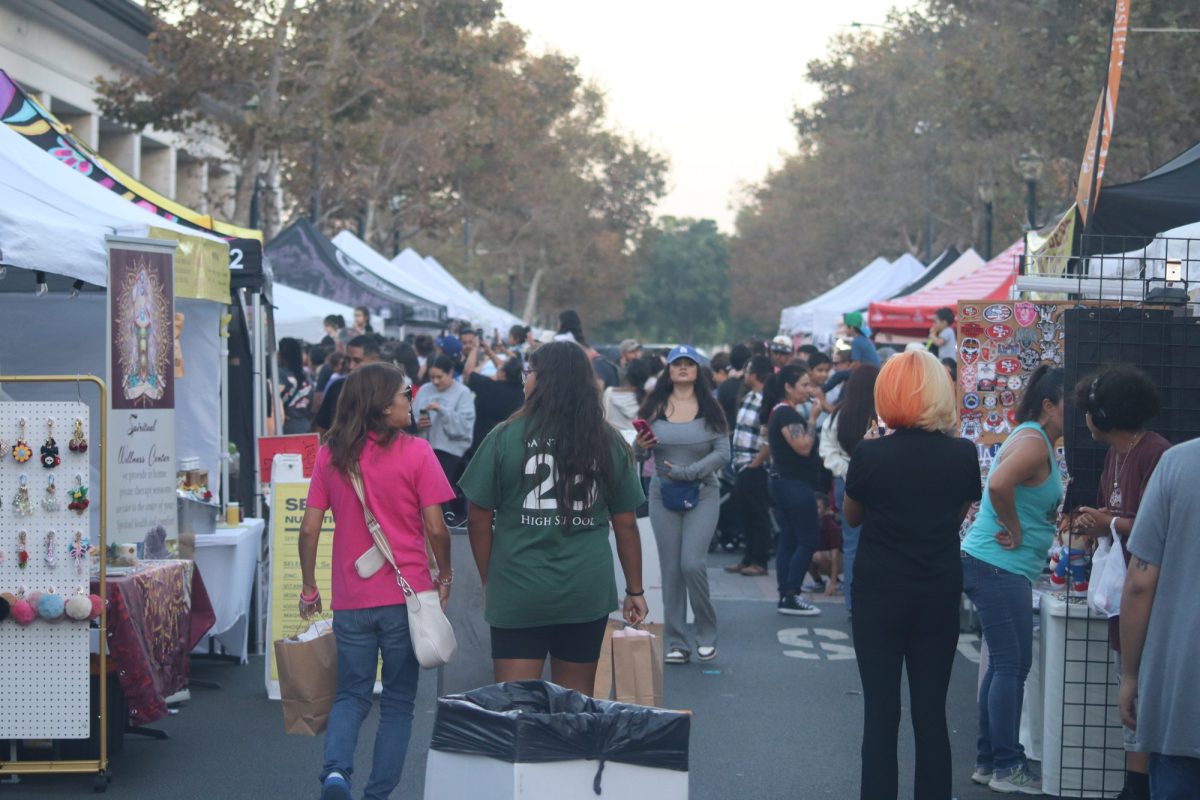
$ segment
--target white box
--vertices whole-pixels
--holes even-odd
[[[582,760],[542,763],[511,763],[477,755],[466,755],[430,750],[427,761],[424,800],[445,800],[449,798],[487,798],[491,800],[596,800],[593,784],[599,765],[598,761]],[[601,776],[601,796],[626,800],[687,800],[689,787],[688,772],[654,768],[607,761]]]

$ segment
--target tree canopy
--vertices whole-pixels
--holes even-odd
[[[1035,151],[1045,159],[1039,188],[1040,223],[1071,202],[1096,99],[1106,77],[1113,0],[925,0],[909,11],[893,12],[885,28],[866,28],[835,37],[826,56],[809,63],[805,76],[821,90],[819,100],[792,113],[798,142],[795,152],[746,193],[731,246],[733,313],[769,330],[777,326],[780,308],[813,298],[877,256],[924,255],[926,212],[931,212],[933,236],[928,248],[934,256],[946,247],[980,247],[984,210],[976,188],[982,183],[994,187],[996,252],[1019,237],[1025,217],[1024,183],[1015,166],[1020,154]],[[1200,139],[1200,70],[1193,55],[1198,36],[1130,32],[1121,93],[1105,177],[1106,184],[1137,178]],[[1132,4],[1131,28],[1200,28],[1200,6],[1188,0],[1138,0]]]
[[[216,133],[240,165],[233,221],[247,225],[256,184],[264,194],[262,226],[269,235],[293,216],[317,211],[319,225],[329,233],[348,227],[384,254],[407,244],[435,255],[467,284],[497,291],[516,285],[520,312],[530,319],[545,319],[583,295],[596,322],[621,317],[626,287],[634,280],[632,253],[665,186],[666,159],[608,125],[603,95],[580,78],[575,60],[558,53],[532,54],[526,47],[526,33],[502,18],[499,0],[146,0],[155,23],[145,73],[99,83],[105,113],[132,125]]]

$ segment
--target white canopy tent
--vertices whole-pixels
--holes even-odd
[[[159,217],[99,185],[0,123],[0,264],[59,275],[99,287],[108,285],[106,234],[147,237],[152,229],[166,229],[185,236],[222,242],[221,238]],[[105,295],[88,291],[73,299],[61,291],[35,300],[23,292],[1,293],[3,314],[8,330],[36,332],[36,346],[23,347],[18,333],[5,352],[4,372],[15,374],[45,374],[49,362],[57,373],[97,373],[105,362]],[[176,427],[176,450],[178,457],[197,457],[212,476],[219,472],[221,447],[220,382],[220,318],[224,305],[205,300],[176,298],[176,311],[183,314],[184,325],[179,337],[186,373],[176,382],[176,410],[180,419],[189,421]],[[78,390],[72,387],[68,393],[73,400]]]
[[[1186,282],[1189,295],[1194,299],[1200,296],[1200,222],[1194,222],[1159,234],[1146,247],[1124,253],[1089,257],[1087,261],[1087,275],[1080,286],[1082,294],[1090,298],[1131,300],[1140,301],[1149,290],[1163,287],[1166,274],[1166,261],[1180,260],[1182,271],[1181,280]]]
[[[871,301],[892,296],[924,273],[926,266],[909,254],[905,254],[892,263],[880,256],[842,283],[819,296],[802,304],[782,309],[780,331],[793,335],[810,335],[816,340],[831,336],[845,313],[867,308]]]
[[[403,289],[435,303],[447,306],[447,313],[453,316],[449,294],[429,281],[407,273],[376,251],[350,231],[342,230],[330,240],[334,246],[354,259],[371,273]]]
[[[350,323],[353,319],[353,308],[325,298],[276,283],[272,287],[271,296],[272,304],[275,308],[274,319],[276,340],[289,337],[308,342],[318,342],[324,336],[323,321],[327,315],[340,315]],[[383,318],[374,314],[370,321],[375,330],[382,330]]]
[[[431,256],[422,257],[410,248],[406,248],[390,262],[404,273],[438,288],[446,294],[448,311],[451,317],[468,321],[482,328],[489,334],[498,329],[503,336],[512,325],[524,324],[520,318],[492,304],[477,292],[468,289]]]
[[[425,260],[411,248],[407,248],[388,262],[397,275],[396,280],[405,281],[401,285],[411,284],[430,287],[431,296],[436,293],[440,301],[446,305],[448,314],[451,318],[460,319],[470,318],[476,311],[475,306],[465,296],[465,291],[459,284],[449,285],[428,269]]]

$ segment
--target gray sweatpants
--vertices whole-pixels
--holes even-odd
[[[691,639],[688,635],[686,617],[689,598],[695,618],[695,639],[699,646],[716,645],[716,614],[710,597],[706,566],[708,547],[717,525],[720,506],[717,486],[701,485],[699,505],[685,513],[664,509],[657,483],[651,483],[649,495],[650,518],[659,554],[664,602],[666,649],[679,647],[691,652]]]

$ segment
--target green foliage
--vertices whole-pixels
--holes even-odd
[[[389,255],[399,243],[434,255],[469,286],[491,287],[493,299],[506,296],[511,274],[518,293],[516,312],[543,321],[586,297],[592,323],[618,318],[633,269],[631,254],[665,185],[666,160],[608,126],[602,94],[581,79],[574,59],[558,53],[528,53],[525,32],[502,19],[499,0],[158,0],[147,0],[147,9],[157,21],[148,54],[151,70],[119,81],[99,81],[105,113],[129,124],[185,131],[199,123],[220,136],[242,168],[232,216],[246,224],[255,176],[267,176],[266,209],[283,208],[282,220],[269,215],[263,224],[269,235],[295,214],[308,214],[310,198],[320,192],[322,228],[361,230],[376,249]]]
[[[933,216],[932,254],[949,246],[982,248],[983,208],[976,187],[982,181],[995,185],[994,252],[1020,237],[1025,211],[1024,184],[1014,165],[1019,154],[1033,148],[1045,158],[1045,171],[1038,188],[1042,222],[1071,203],[1094,106],[1106,76],[1113,0],[925,0],[909,11],[893,12],[887,30],[867,29],[834,38],[827,56],[809,63],[806,76],[821,89],[818,101],[793,113],[798,150],[748,193],[737,220],[737,236],[731,244],[734,312],[770,327],[777,325],[780,308],[813,298],[877,256],[923,255],[926,211]],[[1200,125],[1200,71],[1194,56],[1197,36],[1130,33],[1106,181],[1107,185],[1139,177],[1195,142]],[[1200,28],[1200,6],[1191,0],[1138,0],[1132,4],[1131,27]],[[926,176],[932,176],[932,195],[926,195]]]
[[[725,236],[720,233],[714,221],[664,217],[645,232],[637,252],[639,271],[636,283],[631,287],[625,302],[628,320],[642,339],[696,343],[724,341],[728,331],[729,289],[729,258]]]

